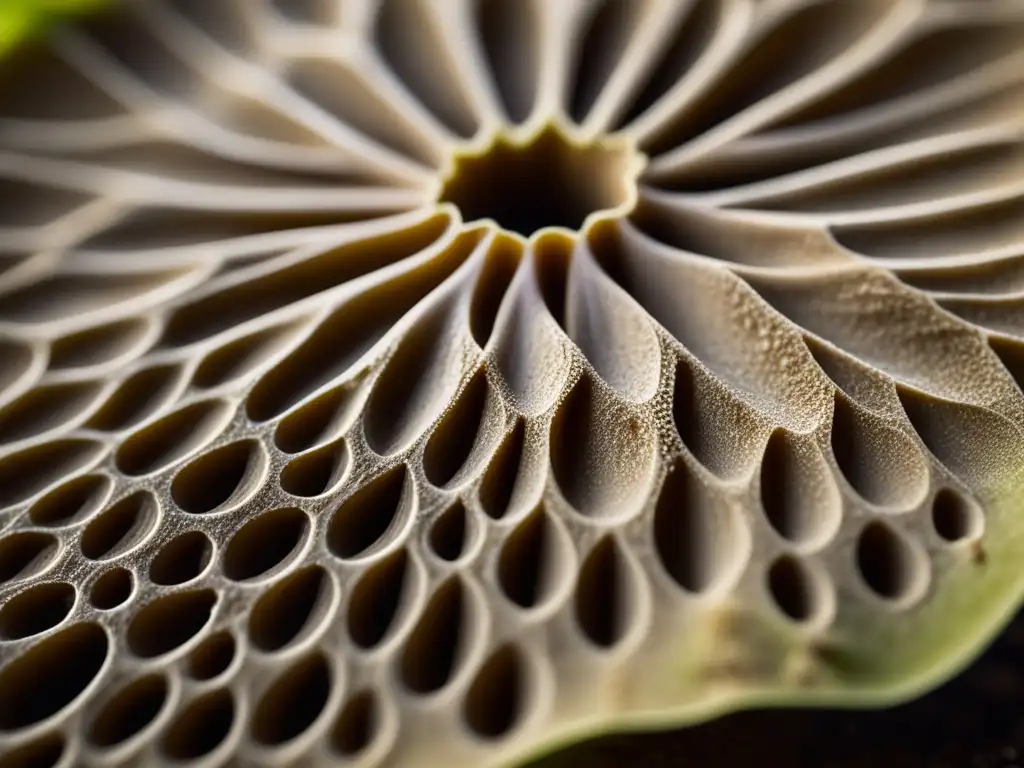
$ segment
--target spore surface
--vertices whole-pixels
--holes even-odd
[[[1019,599],[1024,407],[1024,2],[1013,0],[139,0],[70,26],[13,55],[0,75],[0,710],[0,759],[97,766],[183,761],[201,764],[505,765],[598,730],[697,721],[747,704],[894,701],[940,680],[962,665]]]

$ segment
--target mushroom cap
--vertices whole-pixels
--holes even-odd
[[[878,705],[917,695],[967,664],[1020,602],[1024,428],[1024,0],[138,0],[70,25],[10,55],[0,73],[0,690],[0,755],[50,755],[86,765],[173,761],[417,766],[508,765],[602,730],[689,724],[754,705]]]

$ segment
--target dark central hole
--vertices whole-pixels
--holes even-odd
[[[574,142],[553,126],[549,126],[525,144],[516,144],[501,136],[483,154],[466,154],[456,157],[454,169],[441,191],[440,201],[456,204],[466,222],[491,218],[505,229],[528,237],[544,227],[561,227],[577,231],[591,213],[618,207],[630,199],[634,185],[634,157],[624,142],[608,141],[585,144]]]

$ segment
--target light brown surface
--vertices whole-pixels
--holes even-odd
[[[1024,286],[1024,2],[1020,0],[350,0],[138,0],[108,16],[63,29],[6,65],[0,97],[0,751],[63,739],[67,764],[332,764],[440,767],[505,765],[608,728],[677,726],[764,704],[868,704],[914,696],[962,667],[1022,598],[1024,543]]]
[[[779,710],[743,712],[680,731],[603,738],[569,749],[536,764],[532,768],[622,768],[629,765],[657,768],[744,768],[753,764],[783,768],[867,768],[875,765],[890,768],[1014,768],[1024,763],[1024,680],[1020,673],[1020,661],[1024,648],[1024,617],[1019,617],[970,668],[945,685],[915,701],[892,708],[870,711]]]

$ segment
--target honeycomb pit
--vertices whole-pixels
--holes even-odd
[[[527,238],[545,228],[562,228],[576,233],[592,215],[614,216],[627,214],[636,201],[636,178],[646,161],[631,148],[628,140],[616,137],[603,137],[591,143],[568,136],[564,126],[549,123],[535,134],[519,140],[500,134],[481,151],[455,154],[438,199],[456,206],[463,221],[491,220],[508,232]]]
[[[59,28],[0,67],[0,765],[509,766],[601,731],[689,725],[744,706],[885,704],[914,695],[955,673],[1000,628],[1023,594],[1024,377],[1024,2],[1013,0],[136,0]]]

